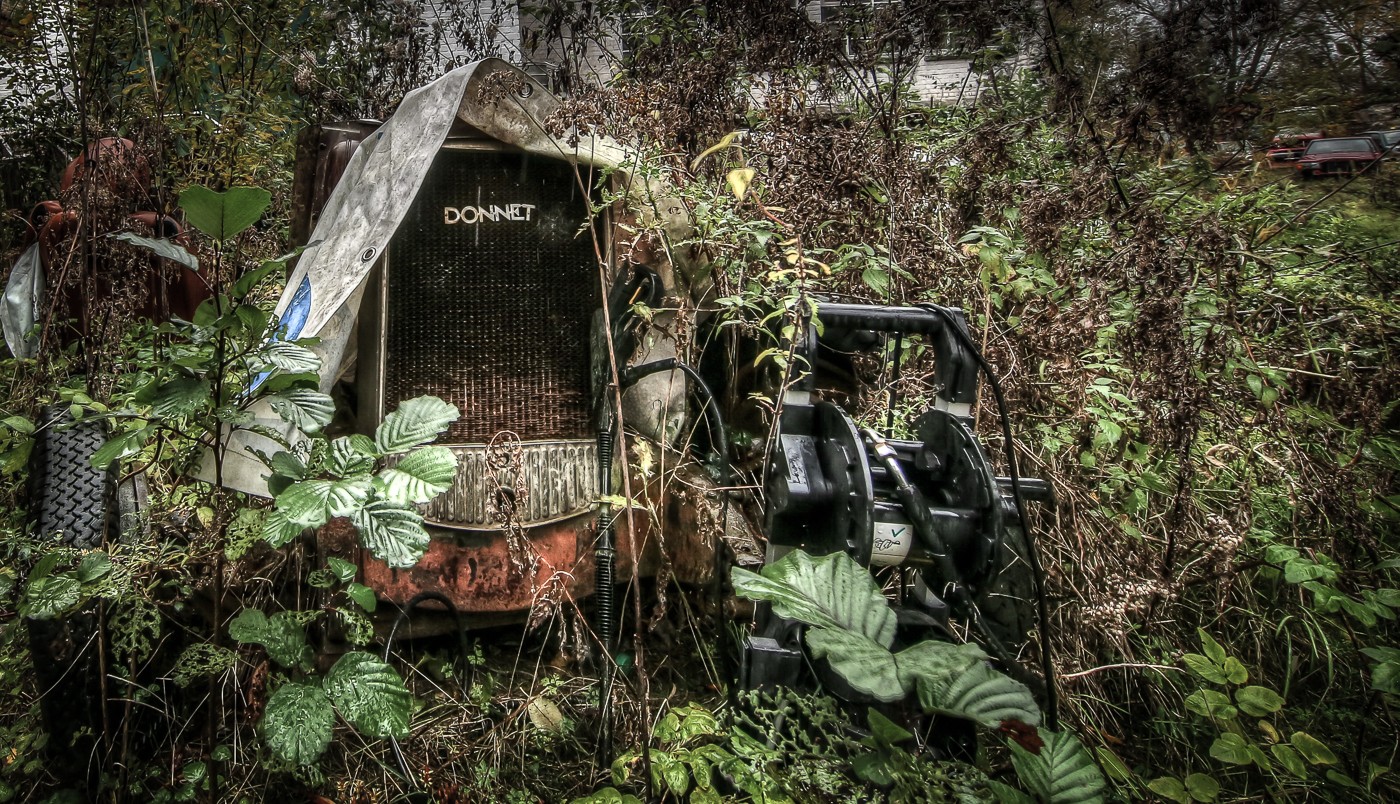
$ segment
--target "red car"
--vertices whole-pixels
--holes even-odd
[[[1269,168],[1288,167],[1299,160],[1310,143],[1325,137],[1325,131],[1302,133],[1294,131],[1283,131],[1274,136],[1269,147],[1266,151],[1266,157]]]
[[[1381,153],[1374,140],[1365,136],[1320,139],[1310,142],[1295,166],[1300,178],[1310,178],[1327,175],[1346,175],[1367,170],[1379,160]]]

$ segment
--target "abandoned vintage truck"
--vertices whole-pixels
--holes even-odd
[[[1045,485],[994,470],[971,425],[982,372],[990,375],[957,309],[935,306],[889,307],[814,298],[794,330],[792,381],[743,387],[734,352],[687,355],[710,316],[704,267],[682,243],[690,232],[687,209],[663,182],[642,175],[637,155],[605,138],[557,130],[558,101],[529,75],[497,59],[461,68],[408,95],[389,122],[325,127],[309,141],[298,171],[297,224],[310,240],[276,308],[282,339],[317,338],[322,392],[341,390],[353,414],[346,428],[370,434],[401,401],[437,395],[461,410],[445,437],[459,467],[450,488],[422,510],[433,538],[416,566],[393,569],[359,549],[353,528],[333,522],[317,534],[321,554],[349,559],[393,612],[431,598],[408,623],[408,635],[524,620],[541,600],[595,595],[596,632],[606,645],[617,636],[613,582],[665,566],[673,577],[696,584],[722,581],[715,569],[740,554],[771,563],[796,547],[817,555],[843,552],[888,577],[903,630],[918,638],[953,635],[949,617],[971,618],[1004,666],[1014,668],[1031,627],[1032,555],[1021,535],[1025,498],[1046,498]],[[916,338],[934,352],[936,398],[908,441],[857,424],[843,404],[852,372],[828,372],[861,354],[894,356]],[[755,494],[737,500],[719,396],[740,400],[759,390],[781,402]],[[807,667],[796,625],[762,607],[743,649],[742,681],[752,687],[795,679]],[[253,454],[280,448],[251,428],[231,435],[219,476],[228,487],[268,497],[267,469]],[[670,486],[629,470],[629,443],[654,443],[681,475]],[[709,471],[683,452],[696,426],[701,444],[717,457]],[[647,505],[629,517],[610,504],[624,487]],[[257,424],[296,436],[271,409],[260,409]],[[600,177],[620,202],[599,205]]]

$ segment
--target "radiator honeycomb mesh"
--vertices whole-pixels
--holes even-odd
[[[387,261],[387,327],[385,347],[385,411],[406,399],[430,393],[457,405],[463,414],[446,435],[448,442],[484,444],[501,431],[512,431],[525,440],[581,438],[592,434],[589,376],[589,333],[592,314],[600,306],[593,238],[577,232],[588,216],[587,200],[579,190],[570,164],[515,154],[448,149],[439,153],[391,246]]]

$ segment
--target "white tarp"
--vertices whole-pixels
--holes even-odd
[[[45,279],[39,246],[36,242],[23,252],[14,265],[6,286],[0,311],[0,323],[3,327],[4,340],[12,355],[21,358],[32,358],[37,355],[38,339],[34,329],[42,306]]]
[[[328,392],[335,381],[351,335],[365,280],[402,221],[455,121],[459,119],[492,137],[533,154],[594,166],[621,164],[628,153],[612,142],[582,136],[572,148],[545,132],[544,121],[558,106],[558,101],[528,75],[500,59],[487,59],[459,68],[408,94],[392,117],[360,144],[331,195],[308,242],[316,244],[304,251],[277,306],[282,339],[317,337],[322,341],[314,348],[322,358],[321,390]],[[264,465],[246,450],[251,447],[270,454],[280,448],[274,441],[242,429],[229,437],[222,474],[223,486],[267,497]],[[253,406],[254,423],[291,436],[293,430],[264,403]],[[212,455],[206,455],[199,477],[213,482]]]

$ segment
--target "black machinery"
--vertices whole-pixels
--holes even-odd
[[[1048,500],[1047,483],[996,474],[973,430],[972,411],[977,398],[979,368],[983,368],[960,310],[934,306],[904,307],[818,302],[816,312],[822,332],[809,320],[795,354],[813,369],[783,396],[778,435],[764,480],[766,503],[764,527],[770,563],[794,547],[818,555],[844,550],[864,566],[899,568],[902,592],[896,611],[901,628],[925,637],[932,632],[950,633],[950,614],[970,625],[978,640],[1010,670],[1029,630],[1035,597],[1034,560],[1022,535],[1021,498]],[[827,356],[869,351],[895,339],[895,371],[905,336],[921,336],[934,352],[936,397],[931,408],[918,419],[916,440],[896,440],[857,425],[843,408],[819,397],[816,368]],[[744,647],[742,684],[751,689],[800,678],[804,665],[796,626],[764,608]]]

